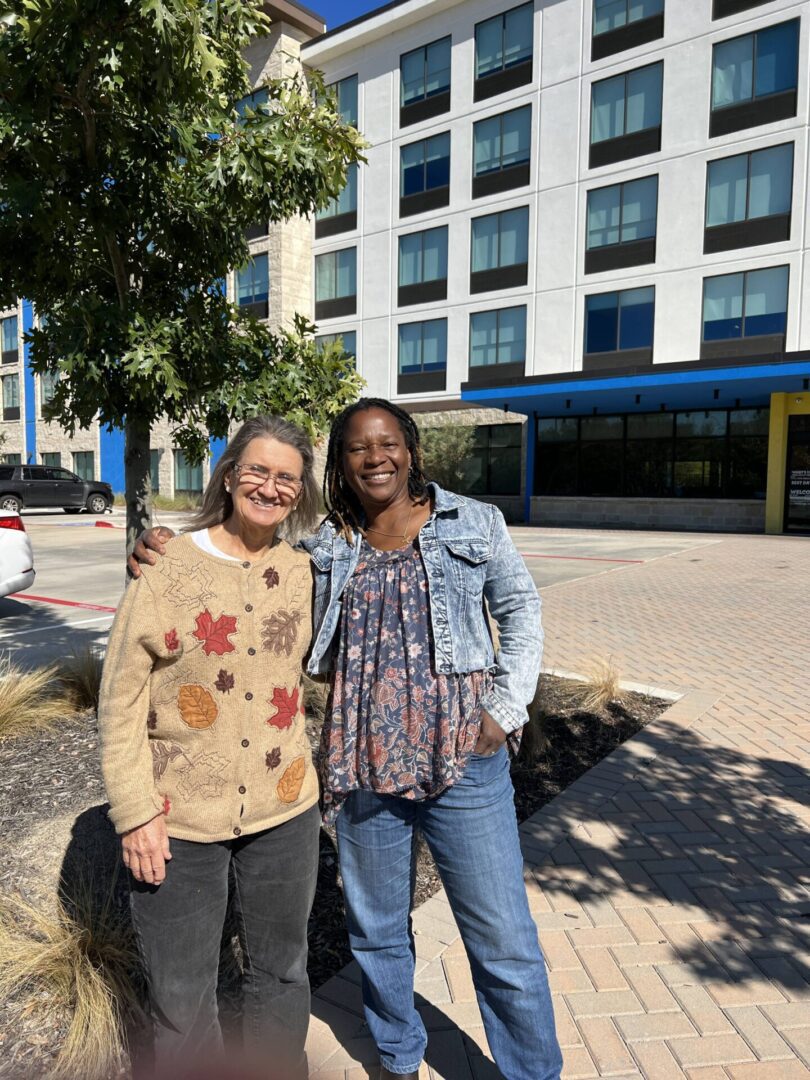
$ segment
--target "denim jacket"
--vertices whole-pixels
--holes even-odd
[[[535,585],[509,535],[502,513],[495,507],[451,493],[433,483],[434,510],[419,532],[419,544],[427,576],[436,673],[443,674],[488,670],[494,672],[493,690],[481,701],[484,708],[507,733],[518,729],[527,722],[527,706],[534,697],[541,664],[543,636],[540,617],[541,603]],[[302,542],[313,563],[314,583],[313,642],[307,669],[310,674],[322,674],[332,669],[343,592],[357,565],[362,537],[356,534],[352,546],[325,521],[315,536]],[[499,647],[496,659],[483,601],[499,628]]]

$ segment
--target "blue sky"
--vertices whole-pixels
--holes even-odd
[[[384,5],[388,0],[300,0],[304,5],[323,17],[329,29],[333,29],[342,24]]]

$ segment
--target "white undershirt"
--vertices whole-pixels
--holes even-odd
[[[194,531],[189,534],[196,545],[202,550],[211,555],[233,561],[241,561],[240,559],[224,552],[214,545],[210,537],[210,533],[208,529]]]

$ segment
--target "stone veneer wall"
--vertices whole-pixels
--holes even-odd
[[[618,528],[665,529],[724,532],[762,533],[765,525],[765,503],[761,500],[735,500],[577,497],[545,496],[531,498],[531,524],[568,527],[591,526]]]

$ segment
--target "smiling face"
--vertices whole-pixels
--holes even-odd
[[[367,510],[379,509],[408,499],[408,476],[412,458],[407,448],[404,435],[396,418],[386,411],[378,408],[370,408],[353,413],[345,429],[342,459],[342,467],[347,484]]]
[[[288,517],[296,502],[301,487],[300,483],[304,470],[302,455],[293,447],[270,437],[257,437],[249,442],[240,456],[238,467],[227,474],[226,486],[230,491],[233,507],[230,521],[242,535],[253,537],[266,535],[271,538],[279,525]],[[262,470],[273,475],[262,479]],[[250,470],[250,466],[257,466],[256,474]],[[289,480],[289,485],[285,487],[284,480]]]

